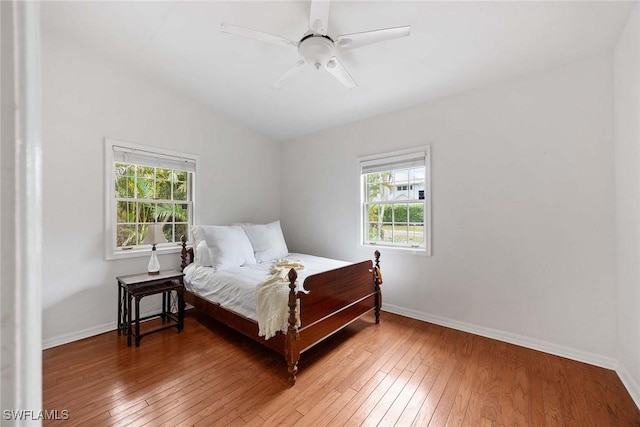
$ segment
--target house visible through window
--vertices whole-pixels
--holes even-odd
[[[158,246],[159,251],[163,247],[175,247],[182,235],[188,235],[193,219],[195,171],[196,159],[190,155],[159,150],[111,140],[107,140],[107,152],[111,151],[111,158],[109,162],[108,204],[109,208],[107,232],[110,243],[107,248],[107,258],[110,251],[117,256],[117,252],[130,251],[149,248],[143,242],[150,224],[155,222],[162,223],[164,235],[168,243]]]
[[[417,250],[430,253],[430,195],[429,146],[419,149],[360,158],[362,201],[362,243],[366,245],[379,245]]]

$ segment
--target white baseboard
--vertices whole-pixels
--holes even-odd
[[[620,364],[617,365],[616,371],[623,384],[627,390],[634,401],[637,407],[640,408],[640,386],[631,375],[625,367]]]
[[[43,350],[72,342],[114,330],[117,328],[116,321],[74,332],[53,337],[43,340]]]
[[[75,341],[116,330],[117,328],[117,321],[113,321],[107,323],[82,330],[53,337],[44,339],[42,344],[43,350],[69,343]],[[157,309],[146,313],[140,313],[141,318],[153,314],[157,312]]]
[[[504,331],[475,325],[417,311],[393,305],[383,303],[382,309],[391,313],[397,314],[419,320],[486,337],[555,355],[609,369],[614,370],[618,367],[618,363],[616,359],[577,349]]]

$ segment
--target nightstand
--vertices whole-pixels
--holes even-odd
[[[176,270],[163,270],[154,276],[146,273],[122,276],[116,278],[118,285],[118,335],[127,334],[127,345],[131,346],[133,335],[135,339],[136,347],[139,347],[141,338],[152,333],[175,327],[181,332],[184,324],[184,298],[183,294],[184,288],[183,281],[184,273]],[[139,302],[144,296],[162,294],[162,312],[140,318]],[[140,322],[156,317],[161,317],[163,325],[167,322],[171,324],[140,334]],[[134,313],[136,320],[131,320]],[[135,306],[131,305],[135,299]]]

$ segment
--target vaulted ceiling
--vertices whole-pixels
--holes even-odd
[[[357,88],[348,90],[326,72],[308,67],[280,90],[270,89],[270,85],[300,58],[296,49],[222,33],[220,23],[225,22],[279,35],[297,41],[308,30],[310,2],[306,1],[95,2],[42,2],[43,37],[55,32],[77,39],[116,61],[169,84],[209,105],[214,109],[276,140],[284,140],[371,116],[436,99],[538,70],[551,68],[612,49],[635,3],[602,1],[498,2],[333,1],[330,6],[328,31],[331,36],[410,24],[412,35],[342,53],[340,59],[357,83]]]

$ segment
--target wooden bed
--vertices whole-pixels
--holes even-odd
[[[289,380],[290,385],[295,384],[300,354],[334,333],[366,314],[373,311],[375,315],[375,322],[379,323],[382,299],[380,286],[382,282],[379,267],[380,252],[375,250],[375,265],[369,260],[306,277],[304,288],[309,293],[295,292],[295,285],[297,274],[292,268],[289,273],[289,296],[288,305],[289,309],[288,328],[286,333],[278,332],[276,336],[266,340],[258,335],[258,322],[238,314],[185,289],[184,300],[206,314],[284,356],[288,366]],[[182,235],[181,269],[193,262],[193,249],[186,246],[186,238]],[[300,327],[296,326],[296,307],[298,300],[300,309]]]

